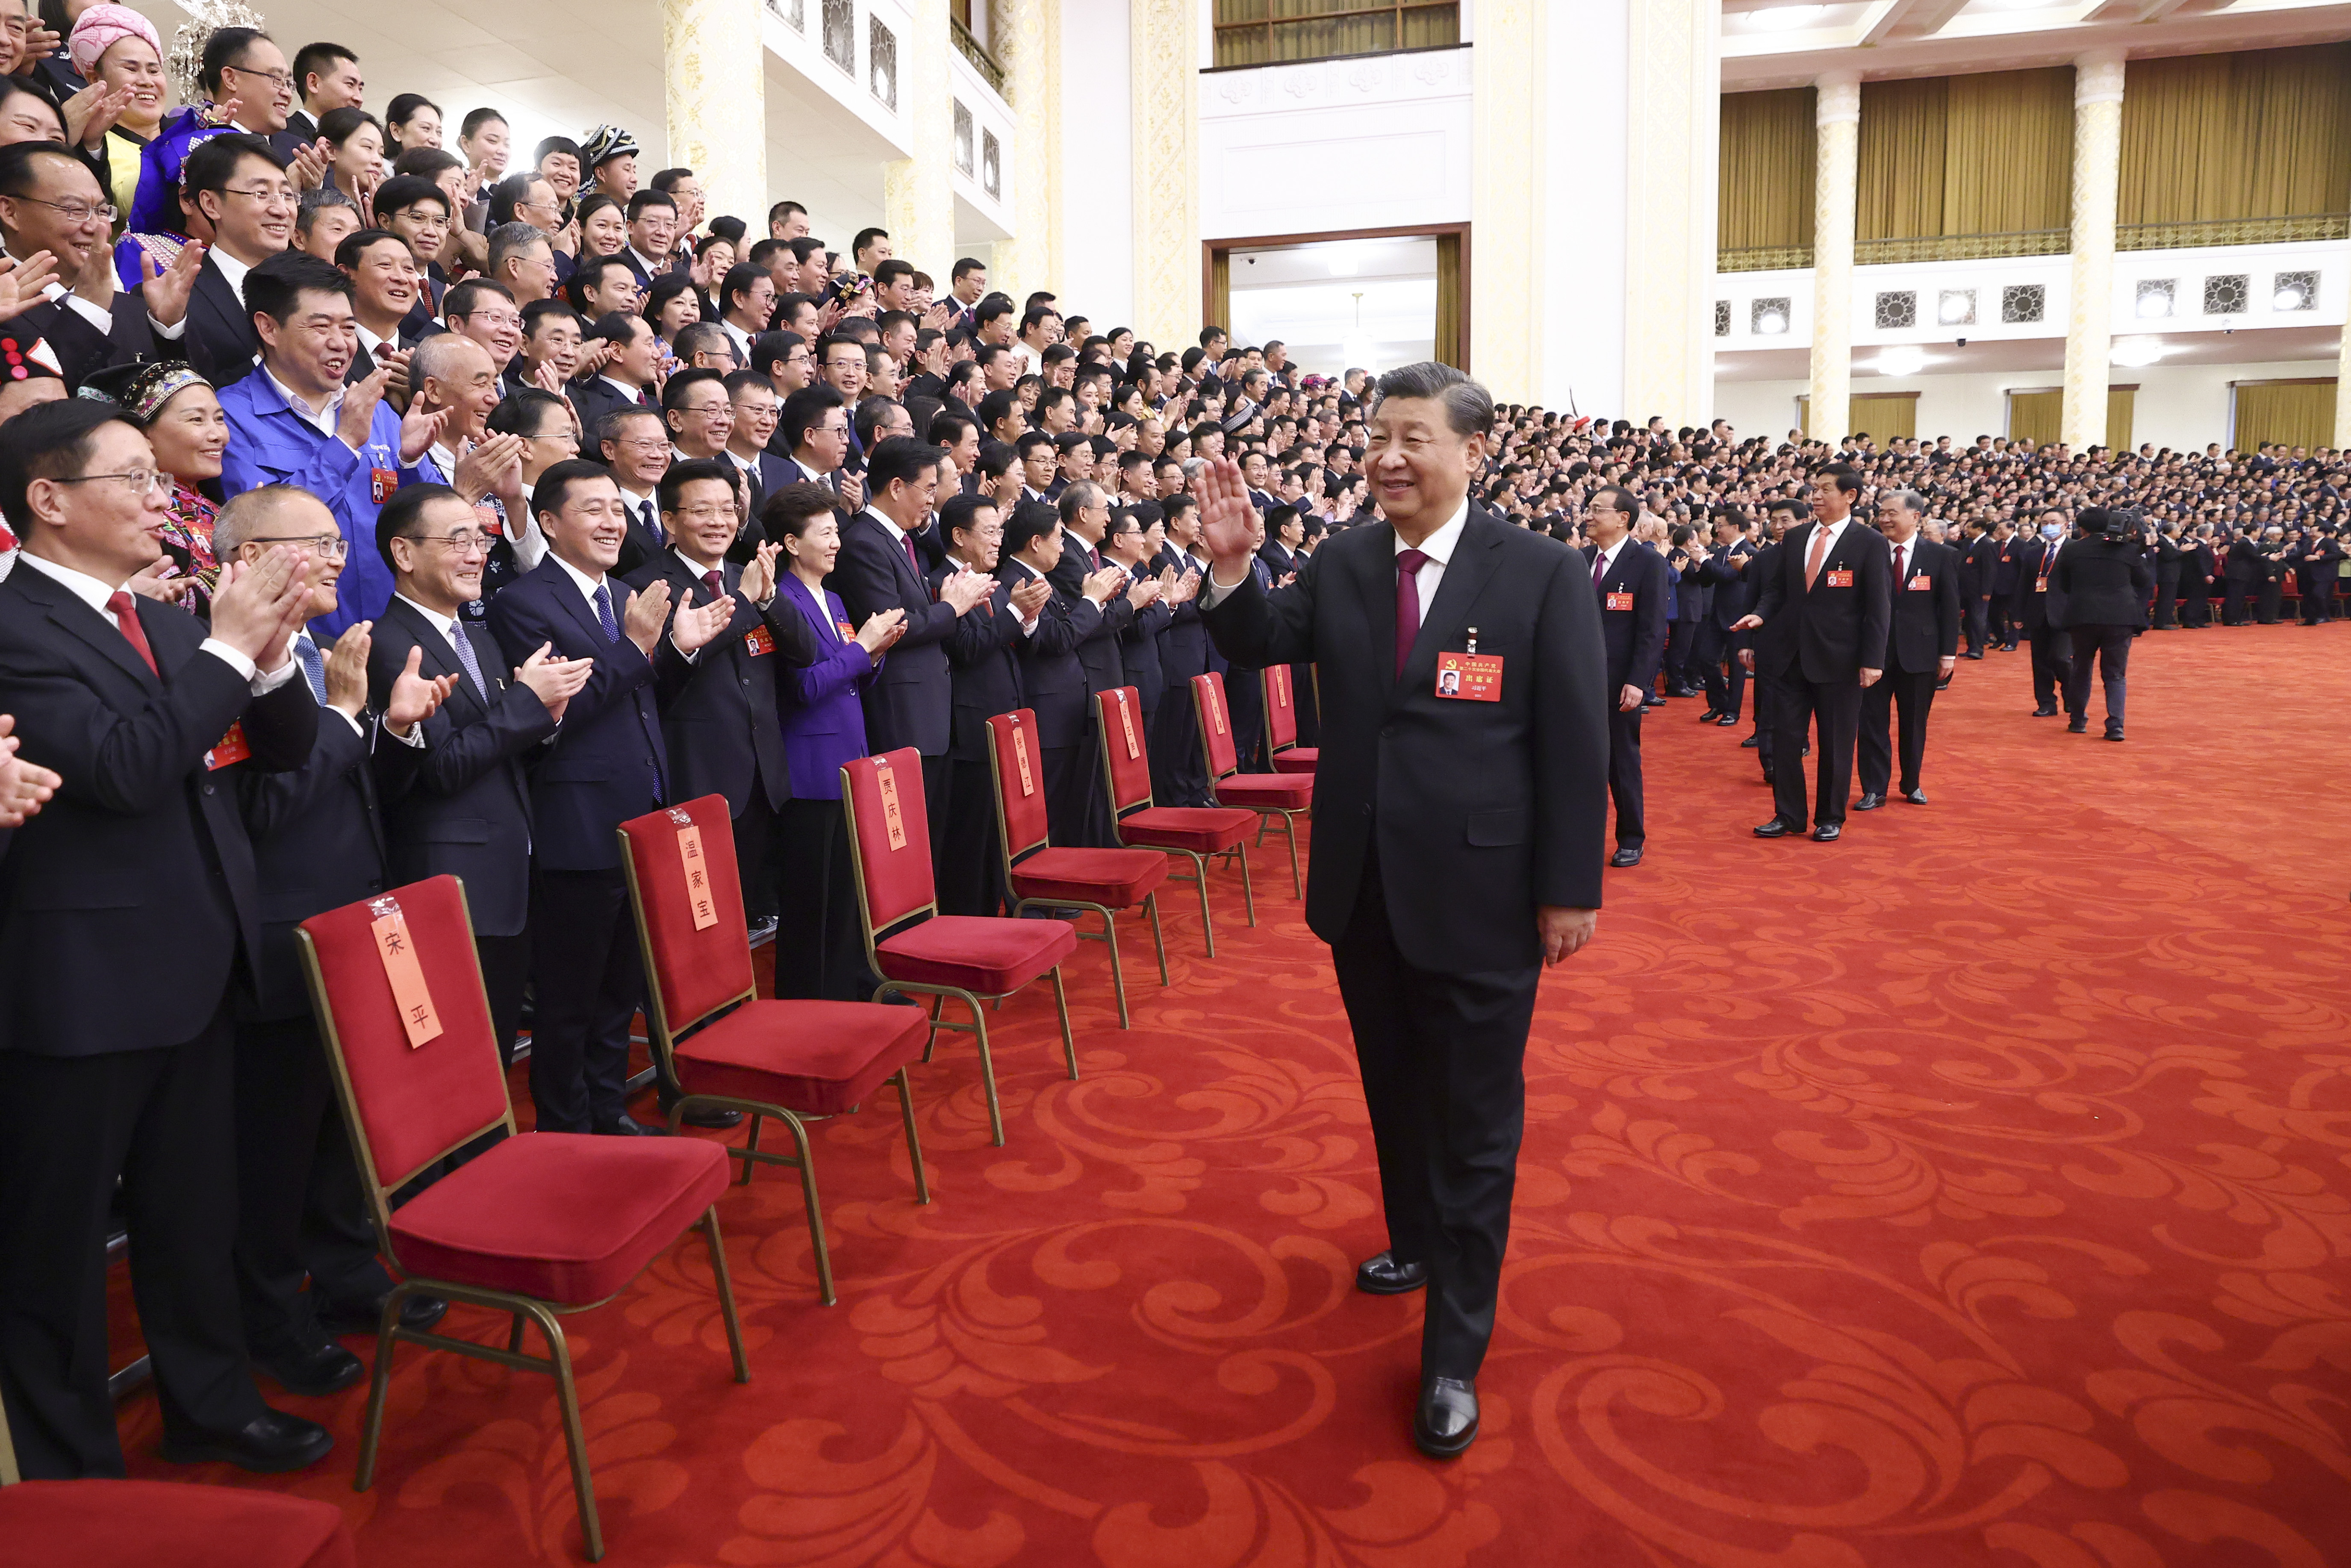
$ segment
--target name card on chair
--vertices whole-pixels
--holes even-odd
[[[699,931],[715,925],[718,919],[711,893],[707,866],[704,852],[700,828],[688,819],[678,828],[677,840],[695,928]],[[672,812],[674,819],[684,814]]]
[[[1015,716],[1011,727],[1012,742],[1022,796],[1026,798],[1034,795],[1035,788],[1025,731]]]
[[[1226,734],[1226,726],[1220,699],[1215,688],[1211,686],[1205,689],[1206,699],[1215,734],[1221,735]]]
[[[443,1030],[397,899],[386,896],[371,902],[371,931],[409,1044],[413,1050],[440,1036]]]
[[[1126,755],[1131,761],[1139,758],[1140,752],[1134,724],[1132,709],[1126,700],[1125,689],[1120,688],[1113,693],[1123,727]]]
[[[1277,706],[1285,709],[1290,706],[1290,673],[1287,666],[1275,666],[1267,673],[1274,691]]]
[[[893,771],[887,762],[877,765],[876,780],[882,802],[888,845],[891,851],[902,850],[907,842]]]

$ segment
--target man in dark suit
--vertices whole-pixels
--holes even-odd
[[[377,1239],[311,1009],[293,931],[304,918],[381,894],[392,883],[378,805],[379,786],[397,793],[414,773],[423,737],[417,727],[446,695],[444,685],[404,671],[393,683],[385,711],[368,710],[368,629],[355,625],[332,643],[298,632],[291,651],[320,713],[312,755],[298,769],[273,772],[246,762],[225,768],[253,844],[261,898],[264,952],[253,993],[236,1006],[235,1069],[239,1214],[236,1257],[246,1337],[256,1364],[293,1394],[320,1396],[360,1381],[365,1366],[329,1335],[374,1330],[392,1281],[377,1258]],[[213,544],[221,559],[256,563],[274,544],[302,551],[312,573],[314,618],[333,610],[343,547],[333,515],[317,497],[290,486],[267,486],[234,496],[214,520]],[[429,1297],[402,1316],[410,1327],[430,1327],[445,1304]]]
[[[923,758],[923,781],[932,832],[934,865],[945,859],[946,823],[950,818],[953,685],[946,643],[957,621],[987,601],[993,588],[980,573],[956,573],[943,580],[935,601],[914,538],[930,524],[941,450],[907,436],[877,442],[863,476],[870,505],[842,526],[840,550],[826,587],[840,597],[854,625],[892,607],[905,610],[905,631],[863,696],[868,745],[873,755],[910,746]]]
[[[1179,589],[1161,646],[1163,693],[1152,729],[1150,747],[1155,801],[1166,806],[1196,806],[1207,804],[1206,777],[1189,680],[1208,669],[1209,648],[1196,595],[1206,575],[1206,559],[1192,552],[1197,539],[1196,501],[1187,494],[1173,493],[1159,503],[1166,534],[1157,570],[1174,573]]]
[[[945,541],[947,561],[929,575],[935,599],[950,575],[973,572],[987,579],[991,597],[970,614],[958,618],[946,643],[953,691],[947,852],[935,878],[943,914],[989,916],[1002,912],[1004,893],[987,720],[1024,706],[1019,667],[1019,645],[1040,628],[1039,612],[1051,594],[1050,583],[1032,576],[1015,588],[997,579],[1004,532],[998,506],[985,497],[955,495],[942,506],[936,525]]]
[[[1064,529],[1051,503],[1021,500],[1007,524],[998,578],[1009,592],[1036,597],[1032,582],[1045,581],[1050,591],[1018,646],[1023,704],[1035,713],[1045,773],[1049,832],[1059,845],[1081,845],[1092,812],[1089,802],[1101,795],[1099,759],[1095,754],[1090,678],[1078,652],[1081,644],[1099,632],[1104,604],[1121,591],[1123,575],[1110,568],[1087,576],[1075,595],[1062,592],[1050,580],[1065,556]]]
[[[1758,837],[1775,838],[1803,831],[1808,817],[1805,784],[1800,757],[1817,714],[1815,768],[1818,795],[1812,812],[1814,840],[1831,842],[1840,837],[1850,789],[1862,694],[1882,675],[1891,607],[1890,553],[1882,536],[1852,521],[1852,507],[1863,484],[1856,469],[1839,462],[1821,470],[1813,492],[1813,519],[1788,532],[1771,572],[1760,580],[1758,608],[1740,625],[1777,634],[1757,642],[1757,668],[1773,674],[1775,816],[1753,830]]]
[[[622,405],[606,413],[592,429],[594,455],[599,455],[619,489],[626,528],[614,574],[624,578],[635,573],[666,549],[670,541],[661,517],[658,486],[674,455],[660,414],[654,410]]]
[[[1747,671],[1732,654],[1734,638],[1729,628],[1752,607],[1753,592],[1746,577],[1755,547],[1744,538],[1739,515],[1729,507],[1719,508],[1711,523],[1712,543],[1699,571],[1708,590],[1708,605],[1692,648],[1691,660],[1703,684],[1708,706],[1700,722],[1712,721],[1720,727],[1736,726],[1744,700]]]
[[[595,664],[592,674],[569,702],[553,745],[533,770],[532,982],[535,994],[531,1084],[538,1130],[628,1134],[656,1131],[628,1114],[623,1093],[631,1021],[642,1000],[641,962],[615,833],[617,825],[672,799],[668,762],[653,688],[658,673],[696,653],[732,621],[734,603],[726,598],[670,612],[671,592],[664,581],[632,594],[611,577],[627,531],[619,488],[601,466],[567,460],[543,473],[530,501],[550,550],[547,560],[492,600],[487,622],[508,664],[518,664],[544,647]]]
[[[1101,551],[1107,562],[1120,566],[1130,578],[1130,588],[1149,584],[1153,600],[1139,608],[1119,641],[1120,659],[1126,684],[1136,687],[1146,739],[1165,687],[1162,644],[1172,622],[1174,608],[1165,599],[1181,580],[1164,579],[1147,530],[1162,519],[1156,504],[1147,501],[1113,511]]]
[[[2230,541],[2222,558],[2224,592],[2221,625],[2241,626],[2248,623],[2248,606],[2260,595],[2267,571],[2262,545],[2254,531],[2240,528]]]
[[[454,681],[440,709],[424,721],[425,750],[407,788],[383,803],[392,883],[402,884],[444,873],[462,879],[495,1033],[503,1057],[511,1058],[529,971],[527,931],[533,825],[525,762],[552,737],[568,704],[594,672],[595,664],[540,647],[512,667],[477,613],[492,542],[473,507],[446,486],[404,486],[384,507],[378,520],[376,548],[394,576],[394,595],[371,630],[369,666],[371,699],[381,711],[403,674],[413,668],[424,678]]]
[[[1121,653],[1122,641],[1143,607],[1157,596],[1155,581],[1145,587],[1102,556],[1102,547],[1111,524],[1108,493],[1092,481],[1075,481],[1067,486],[1055,504],[1062,523],[1062,558],[1051,573],[1056,591],[1067,599],[1085,597],[1087,582],[1099,572],[1116,571],[1111,594],[1101,601],[1099,623],[1081,642],[1077,652],[1087,676],[1086,729],[1091,745],[1096,719],[1092,696],[1133,684]],[[1106,798],[1100,789],[1089,788],[1067,804],[1072,814],[1068,842],[1073,846],[1104,847],[1115,844]],[[1252,731],[1244,728],[1241,704],[1231,703],[1236,745],[1243,745]],[[1253,706],[1248,711],[1252,724],[1262,710]],[[1254,689],[1257,678],[1253,673],[1248,679]]]
[[[124,1474],[107,1375],[106,1239],[117,1183],[131,1240],[132,1281],[161,1400],[164,1458],[282,1471],[311,1464],[332,1446],[326,1428],[265,1406],[248,1375],[232,1254],[236,1225],[232,997],[264,976],[263,912],[252,847],[218,767],[248,755],[268,768],[298,768],[311,756],[319,712],[287,653],[311,599],[302,555],[274,545],[255,568],[225,570],[204,625],[123,585],[155,559],[166,494],[149,442],[108,403],[70,399],[40,405],[13,419],[0,448],[0,509],[23,547],[0,591],[0,711],[13,715],[22,757],[59,775],[55,800],[10,834],[0,869],[0,1094],[38,1110],[0,1139],[0,1388],[24,1475],[48,1479]]]
[[[2058,700],[2070,676],[2071,642],[2061,623],[2063,617],[2053,614],[2051,579],[2069,525],[2063,511],[2052,510],[2043,514],[2036,537],[2023,542],[2015,550],[2018,579],[2017,626],[2028,642],[2032,664],[2031,673],[2036,706],[2033,716],[2054,716],[2058,712]]]
[[[183,168],[184,200],[212,226],[212,238],[193,286],[181,346],[186,359],[217,388],[242,379],[252,368],[262,346],[241,292],[246,272],[291,245],[297,194],[282,161],[259,136],[228,133],[205,141],[190,151]]]
[[[1653,690],[1668,632],[1666,608],[1670,569],[1664,558],[1631,539],[1629,531],[1640,510],[1637,497],[1628,488],[1606,487],[1594,494],[1586,508],[1585,531],[1592,542],[1582,549],[1598,604],[1607,674],[1608,717],[1608,785],[1616,810],[1616,848],[1610,865],[1625,869],[1641,862],[1646,837],[1639,727],[1646,699]]]
[[[1980,519],[1971,519],[1967,526],[1970,531],[1959,574],[1968,658],[1980,660],[1991,640],[1991,609],[1995,595],[2001,544]]]
[[[1308,924],[1329,943],[1361,1064],[1377,1151],[1391,1246],[1358,1270],[1358,1286],[1378,1293],[1428,1288],[1414,1435],[1425,1453],[1458,1455],[1478,1432],[1477,1375],[1491,1333],[1523,1117],[1523,1055],[1541,968],[1576,951],[1596,925],[1604,816],[1605,662],[1589,570],[1574,554],[1469,506],[1468,476],[1484,460],[1495,410],[1486,391],[1449,367],[1423,362],[1382,376],[1371,413],[1367,467],[1385,521],[1359,524],[1319,549],[1292,587],[1269,591],[1249,570],[1255,523],[1238,468],[1220,458],[1201,475],[1203,534],[1214,563],[1203,615],[1220,649],[1249,666],[1312,659],[1324,675]]]
[[[1753,617],[1753,605],[1760,601],[1761,583],[1777,570],[1787,531],[1810,517],[1810,505],[1800,498],[1782,497],[1767,504],[1760,547],[1746,570],[1746,588],[1750,597],[1748,610],[1731,629],[1741,644],[1738,661],[1753,677],[1754,731],[1743,745],[1756,748],[1764,782],[1771,782],[1774,759],[1774,728],[1772,708],[1787,663],[1773,652],[1786,642],[1792,622],[1783,622],[1778,628],[1741,624]]]
[[[1918,492],[1905,490],[1893,493],[1879,506],[1878,527],[1892,548],[1892,601],[1884,675],[1864,693],[1858,749],[1862,797],[1855,807],[1865,811],[1883,805],[1893,778],[1892,709],[1899,706],[1899,789],[1909,803],[1926,804],[1921,771],[1929,713],[1938,682],[1950,676],[1955,667],[1960,617],[1958,551],[1920,534],[1927,504]]]
[[[108,197],[87,166],[61,145],[36,141],[0,146],[0,246],[16,262],[44,251],[49,253],[57,277],[42,290],[47,298],[11,319],[11,333],[22,343],[47,341],[68,388],[78,388],[94,371],[157,359],[155,325],[175,333],[185,314],[204,247],[185,246],[168,271],[138,291],[119,291],[104,207]]]

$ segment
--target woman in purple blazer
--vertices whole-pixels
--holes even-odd
[[[903,634],[904,609],[878,612],[852,632],[841,601],[822,586],[840,549],[835,492],[821,484],[798,483],[781,487],[766,500],[760,517],[768,539],[781,541],[790,570],[778,587],[811,623],[822,652],[814,664],[778,674],[778,703],[791,789],[778,822],[779,915],[774,951],[776,995],[784,998],[866,1001],[880,982],[866,964],[838,770],[845,761],[864,755],[866,745],[861,694],[876,674],[885,650]]]

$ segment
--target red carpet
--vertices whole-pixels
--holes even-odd
[[[2350,1562],[2351,1064],[2342,998],[2351,821],[2325,793],[2351,764],[2351,630],[2282,628],[2144,638],[2126,746],[2032,718],[2024,653],[1967,663],[1937,712],[1925,807],[1855,815],[1840,845],[1750,839],[1770,809],[1751,754],[1679,701],[1650,723],[1648,863],[1612,876],[1597,943],[1547,981],[1529,1064],[1531,1101],[1502,1321],[1483,1380],[1485,1436],[1459,1464],[1429,1464],[1409,1447],[1418,1303],[1354,1293],[1351,1264],[1383,1243],[1369,1138],[1325,951],[1306,933],[1276,843],[1257,852],[1261,927],[1219,899],[1220,962],[1200,959],[1196,918],[1170,898],[1174,988],[1159,990],[1140,935],[1127,946],[1137,1028],[1117,1030],[1098,945],[1072,968],[1084,1082],[1062,1077],[1049,995],[1019,997],[998,1016],[1008,1146],[989,1148],[971,1047],[950,1037],[915,1080],[936,1203],[914,1206],[893,1104],[826,1125],[818,1146],[841,1304],[820,1308],[795,1181],[770,1170],[721,1204],[756,1380],[734,1386],[699,1242],[684,1243],[613,1306],[573,1322],[611,1563],[658,1568],[1552,1564],[1750,1568],[2011,1564],[2047,1568],[2307,1568]],[[340,1446],[319,1472],[267,1482],[346,1509],[370,1565],[576,1561],[579,1539],[549,1381],[404,1350],[375,1490],[350,1491],[364,1390],[295,1406],[333,1424]],[[152,1394],[125,1407],[134,1475],[163,1476]],[[503,1322],[457,1309],[451,1323],[488,1338]]]

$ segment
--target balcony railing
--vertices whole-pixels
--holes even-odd
[[[1006,89],[1006,71],[965,27],[951,16],[949,22],[953,44],[977,73],[999,97],[1008,99]]]
[[[2351,237],[2351,214],[2316,214],[2262,218],[2122,225],[2116,231],[2116,250],[2129,251],[2329,240]]]
[[[2116,232],[2116,249],[2125,252],[2335,240],[2351,237],[2351,214],[2336,213],[2254,218],[2121,225]],[[2048,229],[2000,234],[1888,238],[1857,242],[1855,259],[1859,266],[2064,255],[2070,250],[2070,230]],[[1717,271],[1723,273],[1804,268],[1814,265],[1810,246],[1768,246],[1719,250]]]
[[[1855,259],[1857,265],[1882,265],[2066,254],[2070,246],[2070,234],[2066,228],[1994,234],[1888,238],[1857,242]]]
[[[1813,251],[1809,246],[1750,247],[1719,250],[1718,254],[1718,270],[1724,273],[1806,268],[1813,265]]]

